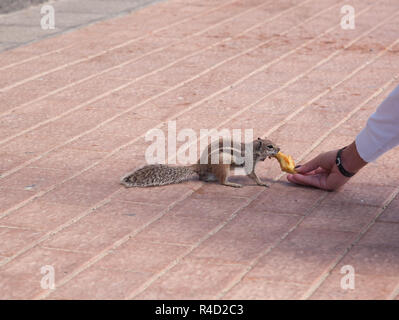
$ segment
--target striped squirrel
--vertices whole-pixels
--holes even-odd
[[[246,175],[252,179],[259,185],[269,187],[266,183],[262,182],[256,174],[255,169],[257,163],[271,157],[276,155],[281,149],[269,140],[259,138],[249,143],[235,143],[231,140],[221,139],[217,141],[209,144],[196,164],[187,166],[171,166],[160,164],[147,165],[125,175],[121,180],[121,184],[127,187],[141,187],[158,186],[177,183],[187,180],[194,175],[197,174],[202,181],[207,181],[218,180],[220,184],[233,187],[242,187],[242,185],[228,181],[231,170],[237,168],[244,168]]]

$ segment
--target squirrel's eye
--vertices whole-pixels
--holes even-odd
[[[275,147],[272,145],[268,145],[267,148],[272,149]]]

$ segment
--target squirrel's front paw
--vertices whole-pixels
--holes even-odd
[[[265,183],[261,182],[263,183],[259,183],[258,185],[263,186],[268,188],[271,186],[269,184]]]

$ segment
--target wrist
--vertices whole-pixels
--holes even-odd
[[[343,167],[348,171],[352,173],[356,173],[367,164],[360,156],[357,150],[355,142],[353,142],[342,151],[342,153],[341,158]]]

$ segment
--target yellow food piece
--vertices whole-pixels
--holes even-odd
[[[278,160],[282,171],[294,174],[296,173],[294,160],[293,160],[292,156],[283,154],[282,152],[278,152],[274,157]]]

